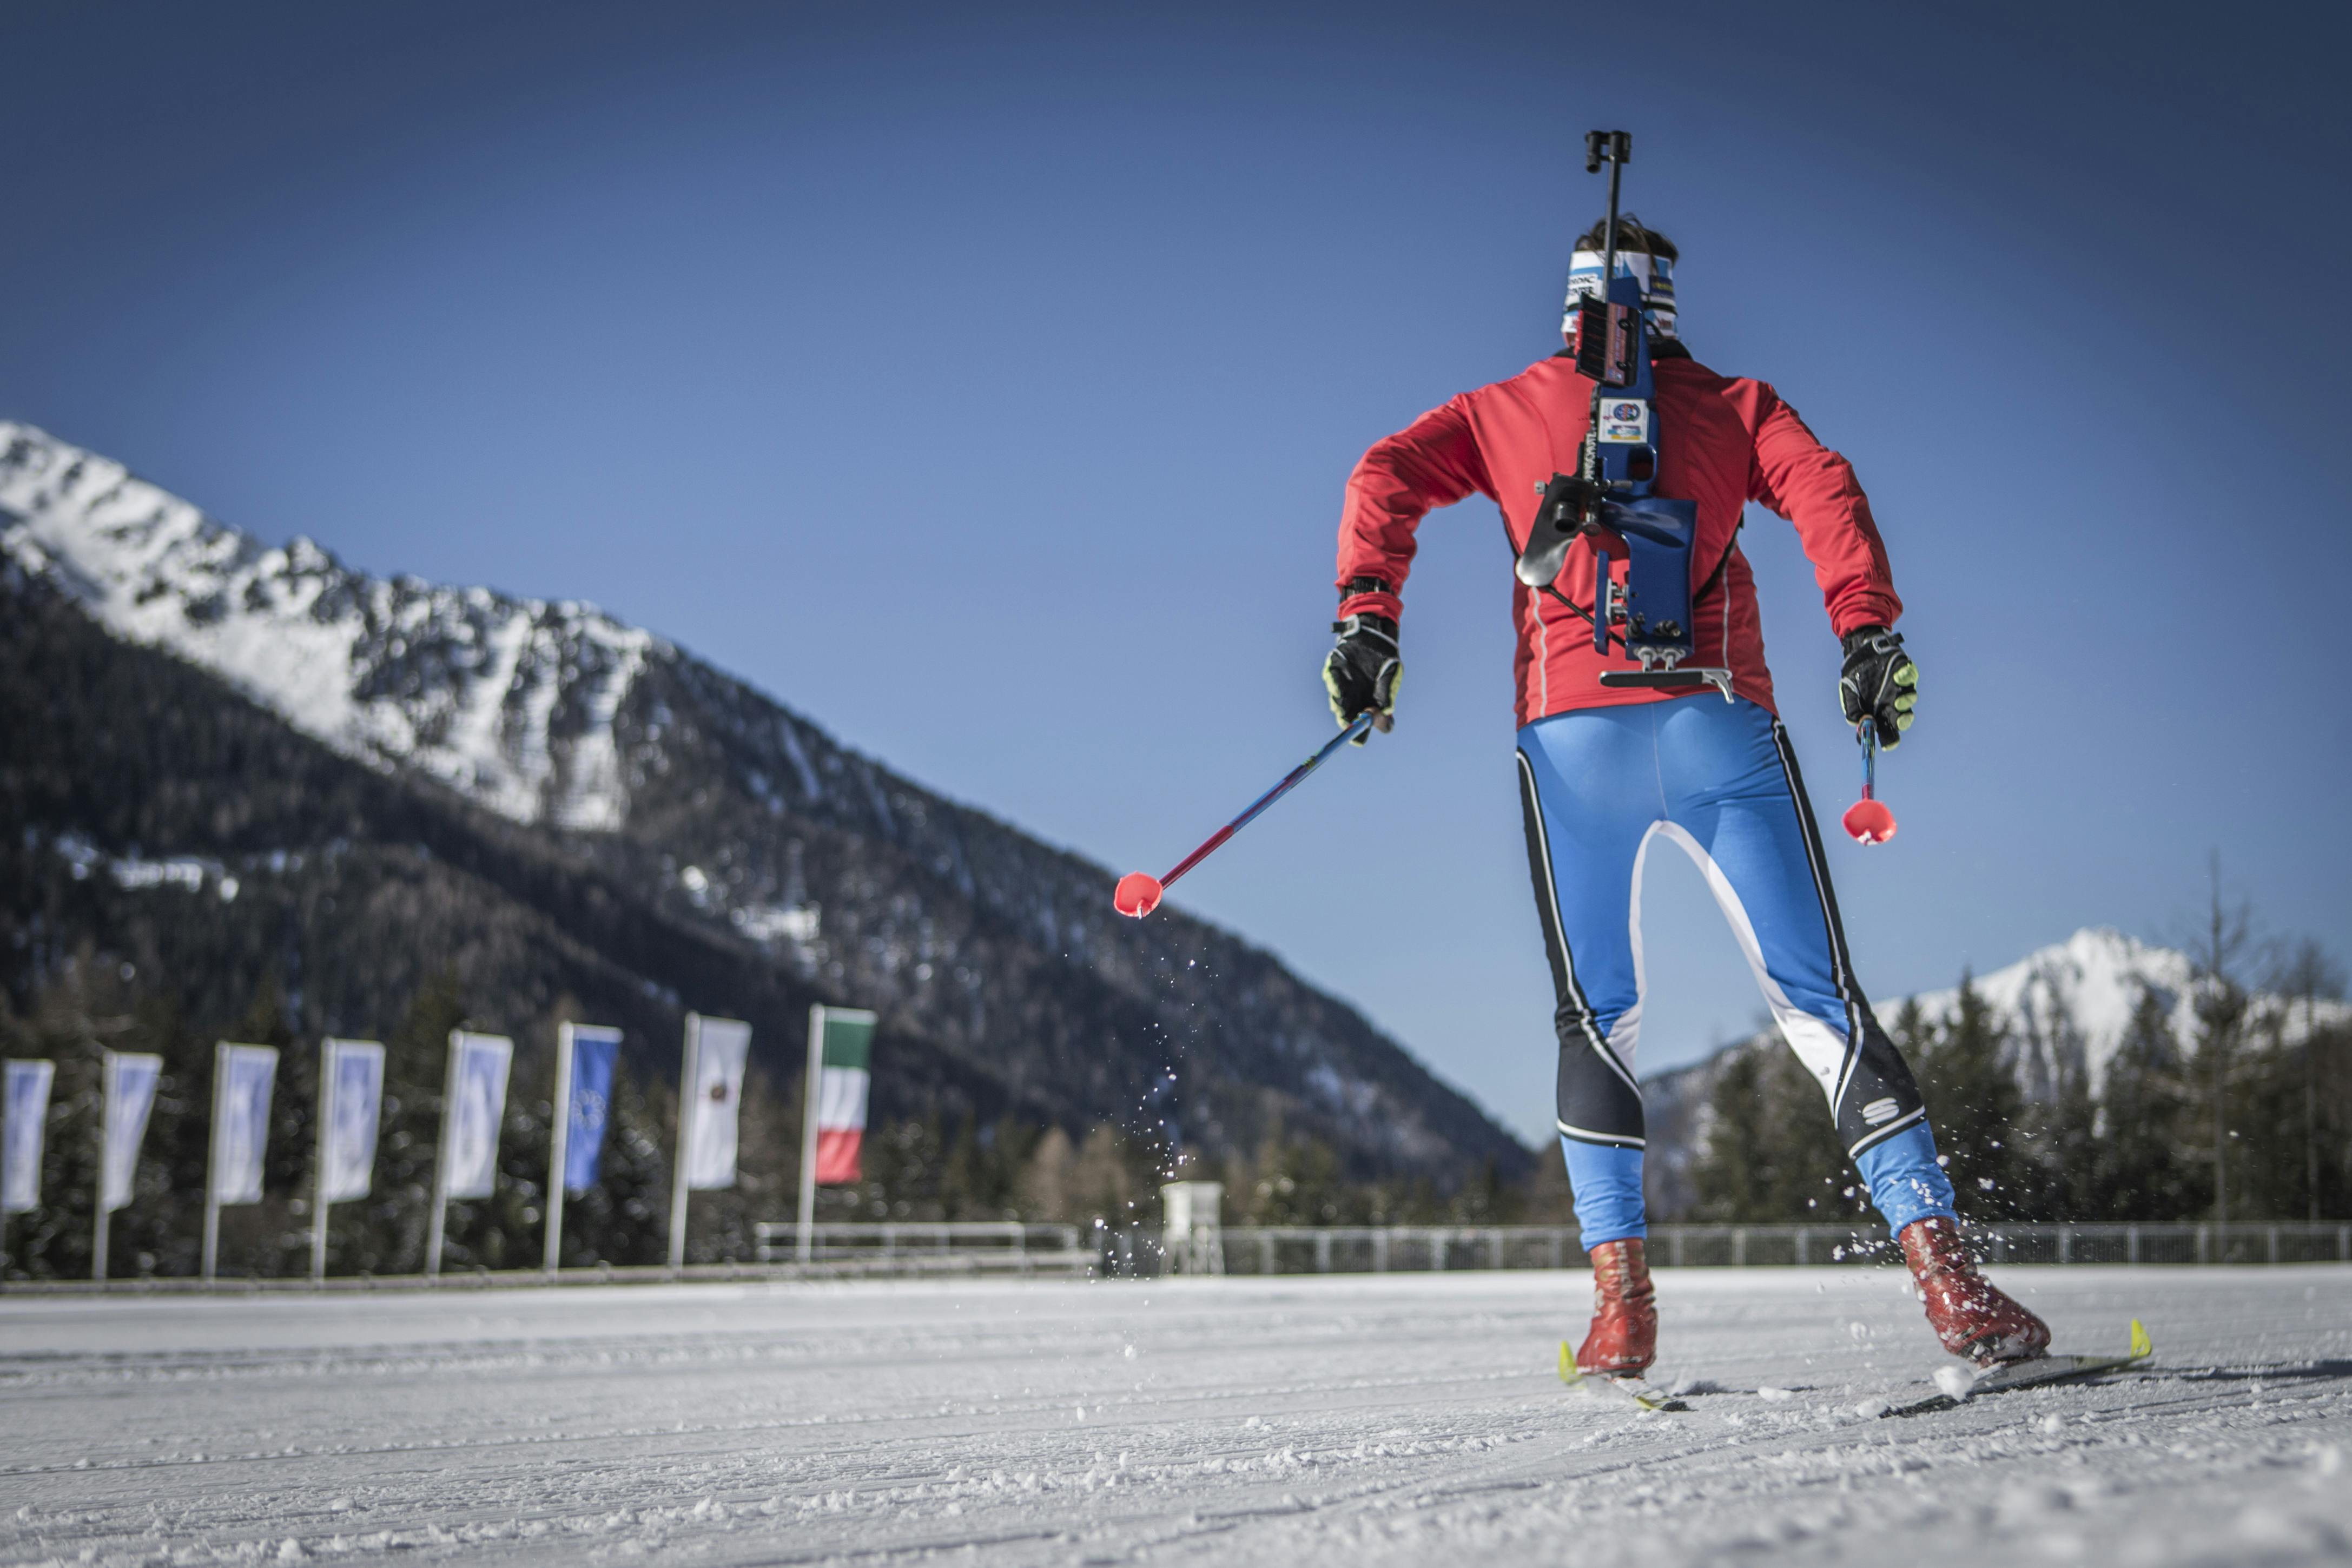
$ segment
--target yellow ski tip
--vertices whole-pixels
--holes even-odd
[[[1559,1376],[1563,1384],[1573,1386],[1581,1381],[1582,1374],[1576,1364],[1572,1351],[1566,1341],[1562,1341],[1559,1347]]]
[[[2130,1324],[2129,1353],[2134,1359],[2148,1357],[2152,1353],[2152,1343],[2141,1322],[2135,1318]]]

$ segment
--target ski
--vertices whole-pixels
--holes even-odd
[[[2112,1372],[2141,1363],[2152,1355],[2152,1344],[2141,1322],[2131,1321],[2129,1347],[2126,1354],[2100,1356],[2047,1356],[2004,1365],[1965,1383],[1957,1392],[1947,1390],[1928,1398],[1882,1412],[1885,1416],[1911,1416],[1951,1409],[1977,1397],[2072,1381]],[[1959,1383],[1965,1375],[1951,1367],[1951,1383]],[[1947,1382],[1945,1375],[1938,1375],[1939,1386]]]
[[[1661,1412],[1686,1411],[1689,1407],[1685,1402],[1650,1389],[1638,1379],[1622,1380],[1604,1375],[1585,1374],[1577,1364],[1570,1346],[1563,1340],[1559,1349],[1559,1374],[1561,1382],[1569,1388],[1591,1393],[1601,1397],[1622,1399],[1645,1411]]]

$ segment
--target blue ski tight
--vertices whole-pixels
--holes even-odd
[[[1843,1147],[1865,1177],[1874,1202],[1895,1232],[1922,1216],[1952,1214],[1951,1197],[1913,1077],[1853,979],[1820,838],[1785,730],[1763,707],[1741,698],[1727,705],[1711,692],[1702,696],[1553,715],[1519,731],[1519,768],[1531,872],[1555,986],[1559,1057],[1557,1118],[1585,1246],[1644,1234],[1640,1173],[1645,1130],[1634,1065],[1643,990],[1640,899],[1642,869],[1653,839],[1666,839],[1693,858],[1733,930],[1783,1038],[1824,1091]]]

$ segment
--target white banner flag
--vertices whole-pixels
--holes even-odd
[[[492,1196],[496,1186],[498,1145],[513,1044],[505,1037],[454,1031],[451,1042],[453,1056],[450,1099],[444,1113],[443,1156],[448,1198],[477,1198]]]
[[[263,1197],[264,1161],[278,1051],[270,1047],[220,1042],[217,1047],[211,1153],[211,1199],[217,1204],[257,1203]]]
[[[54,1075],[54,1062],[45,1060],[9,1060],[5,1062],[5,1118],[0,1118],[0,1214],[26,1212],[39,1207],[46,1119]]]
[[[138,1157],[160,1077],[163,1059],[154,1054],[106,1052],[103,1057],[102,1074],[103,1134],[100,1203],[108,1213],[125,1207],[132,1197]]]
[[[329,1038],[323,1042],[320,1085],[324,1108],[320,1153],[322,1177],[319,1200],[328,1203],[366,1197],[371,1190],[380,1118],[385,1049],[378,1043]]]
[[[688,1130],[686,1164],[690,1189],[705,1190],[732,1187],[736,1179],[739,1107],[751,1030],[748,1023],[728,1019],[698,1018],[693,1095],[685,1122]]]

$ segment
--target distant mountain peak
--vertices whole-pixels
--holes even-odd
[[[2186,954],[2146,943],[2113,927],[2092,925],[1998,969],[1970,978],[1970,985],[2029,1050],[2078,1051],[2095,1085],[2103,1079],[2105,1065],[2122,1040],[2143,994],[2152,994],[2172,1021],[2185,1024],[2193,1007],[2193,966]],[[1944,1022],[1958,1009],[1958,987],[1919,994],[1914,999],[1927,1020]],[[1891,1019],[1900,1002],[1879,1009],[1882,1019]]]
[[[2114,927],[2091,925],[1995,970],[1969,978],[1995,1024],[2005,1031],[2007,1061],[2026,1097],[2043,1103],[2055,1097],[2064,1072],[2080,1071],[2093,1093],[2104,1092],[2107,1071],[2126,1037],[2143,996],[2154,998],[2174,1041],[2197,1038],[2195,962],[2185,953],[2145,942]],[[1743,1053],[1785,1050],[1778,1032],[1769,1029],[1722,1047],[1703,1060],[1663,1071],[1644,1081],[1651,1202],[1659,1213],[1685,1213],[1697,1199],[1693,1173],[1705,1144],[1717,1085]],[[2248,1024],[2260,1039],[2299,1043],[2315,1024],[2325,1029],[2352,1022],[2352,1005],[2319,998],[2307,1014],[2301,1003],[2257,990],[2249,1000]],[[1925,1024],[1947,1024],[1958,1011],[1958,986],[1873,1003],[1879,1019],[1891,1027],[1906,1006],[1916,1004]]]
[[[2095,1092],[2104,1085],[2106,1068],[2125,1039],[2142,996],[2153,997],[2177,1040],[2195,1038],[2196,967],[2189,954],[2145,942],[2113,927],[2093,925],[1969,982],[2010,1031],[2022,1082],[2030,1094],[2047,1094],[2059,1064],[2070,1060],[2084,1069]],[[2251,1021],[2266,1030],[2273,1020],[2287,1041],[2300,1040],[2308,1024],[2300,1009],[2258,989],[2252,998]],[[1913,998],[1929,1021],[1946,1021],[1958,1009],[1958,989],[1953,987]],[[2321,1000],[2314,1010],[2318,1020],[2334,1023],[2352,1015],[2343,1003]],[[1881,1019],[1891,1020],[1901,1002],[1880,1007]]]
[[[59,887],[79,887],[78,927],[42,939],[113,944],[130,924],[176,947],[156,970],[247,996],[281,961],[346,1010],[312,1020],[341,1032],[391,1028],[423,954],[446,953],[511,1028],[572,996],[649,1039],[676,1039],[686,1005],[751,1020],[766,1051],[802,1040],[812,1000],[873,1008],[899,1041],[897,1073],[880,1090],[899,1116],[933,1109],[1143,1126],[1213,1158],[1283,1135],[1327,1139],[1352,1169],[1451,1177],[1491,1159],[1507,1176],[1526,1167],[1528,1151],[1356,1012],[1243,941],[1174,909],[1141,924],[1114,913],[1108,871],[901,777],[745,683],[593,608],[354,572],[307,539],[268,548],[109,461],[21,424],[0,423],[0,657],[10,716],[51,715],[45,786],[0,832]],[[0,943],[0,979],[39,960],[36,945]],[[246,969],[220,962],[223,927],[236,926]],[[346,922],[371,887],[397,888],[362,922]],[[142,744],[163,719],[179,751]],[[204,894],[200,914],[165,904],[187,891]]]
[[[1998,1025],[2007,1031],[2014,1064],[2030,1096],[2047,1096],[2061,1065],[2079,1066],[2097,1092],[2144,996],[2154,998],[2174,1039],[2188,1040],[2196,1035],[2196,966],[2189,955],[2140,940],[2113,926],[2091,926],[1968,981]],[[2287,1044],[2299,1042],[2314,1023],[2325,1028],[2352,1021],[2352,1004],[2318,998],[2307,1017],[2300,1003],[2256,988],[2250,997],[2250,1025],[2266,1032],[2274,1026]],[[1873,1003],[1878,1018],[1890,1026],[1906,1006],[1916,1005],[1928,1025],[1948,1023],[1958,1011],[1958,986]],[[1761,1042],[1777,1049],[1779,1036],[1769,1030],[1722,1047],[1706,1059],[1659,1073],[1652,1083],[1707,1077],[1732,1054]]]
[[[23,424],[0,421],[0,554],[71,593],[95,620],[122,639],[163,649],[215,674],[316,739],[379,768],[408,766],[509,819],[592,832],[615,831],[626,818],[628,797],[613,719],[647,659],[675,654],[668,644],[583,603],[545,601],[354,572],[307,538],[269,548],[109,460]]]

